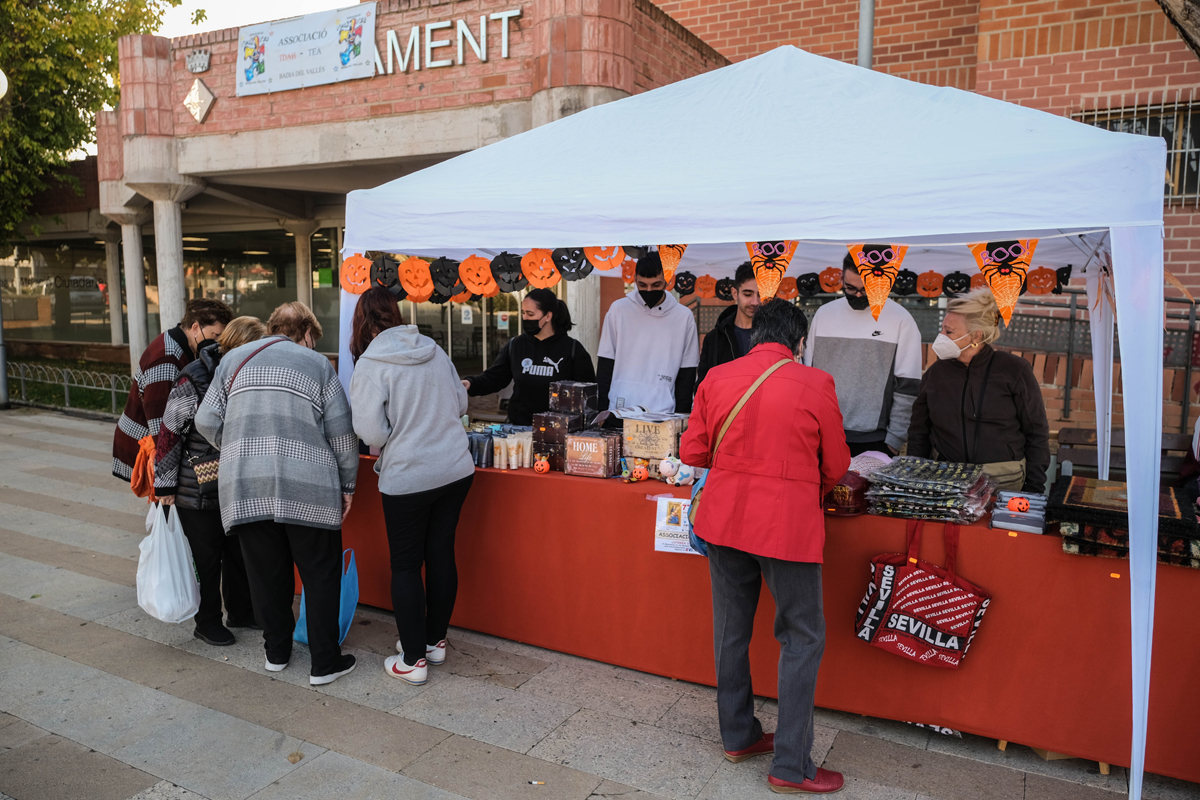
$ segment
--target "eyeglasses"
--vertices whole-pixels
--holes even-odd
[[[865,288],[861,289],[844,284],[843,288],[846,295],[858,297],[865,296],[866,294]]]

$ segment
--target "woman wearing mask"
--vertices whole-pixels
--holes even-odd
[[[201,603],[195,618],[195,637],[215,646],[234,645],[235,637],[222,623],[222,594],[228,618],[226,623],[229,628],[256,628],[246,570],[238,539],[225,535],[221,520],[219,500],[215,485],[210,495],[201,491],[192,463],[210,460],[218,453],[195,428],[193,421],[223,354],[245,343],[256,341],[266,335],[266,327],[258,318],[243,316],[232,320],[217,341],[202,347],[197,358],[186,366],[169,394],[157,442],[155,466],[155,492],[163,504],[176,506],[180,522],[191,547],[200,585]]]
[[[531,426],[534,414],[549,410],[549,383],[559,381],[595,382],[596,377],[592,358],[580,343],[567,335],[573,326],[567,306],[548,289],[534,289],[522,300],[522,334],[509,340],[502,349],[491,367],[482,374],[461,381],[469,396],[480,396],[498,392],[513,382],[513,392],[508,408],[508,421],[513,425]]]
[[[361,296],[353,318],[352,349],[361,348],[349,389],[355,431],[366,444],[383,448],[376,465],[390,552],[392,601],[399,637],[397,655],[385,659],[385,673],[415,686],[426,683],[428,666],[445,662],[446,636],[457,593],[457,573],[454,554],[455,533],[460,512],[473,480],[474,466],[460,417],[467,411],[468,397],[448,356],[433,340],[420,334],[416,326],[404,324],[395,298],[386,290],[376,286]]]
[[[908,455],[960,463],[982,464],[1002,489],[1043,494],[1049,460],[1049,428],[1042,394],[1029,362],[1019,356],[994,350],[991,345],[999,336],[1000,314],[990,289],[982,288],[949,301],[941,332],[932,346],[939,360],[924,373],[914,406],[908,434]]]

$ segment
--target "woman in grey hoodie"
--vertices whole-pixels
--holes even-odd
[[[393,607],[399,635],[396,655],[385,660],[386,673],[416,686],[426,683],[428,666],[445,662],[446,636],[457,593],[457,572],[453,548],[459,515],[473,480],[474,466],[460,417],[467,412],[468,396],[448,355],[431,339],[420,334],[416,326],[403,324],[397,301],[386,289],[375,287],[361,295],[354,314],[351,350],[357,361],[349,389],[355,431],[366,444],[383,448],[376,464],[391,558]]]

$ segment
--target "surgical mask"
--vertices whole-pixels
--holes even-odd
[[[522,320],[522,332],[527,335],[535,337],[541,332],[542,317],[537,319],[526,319]]]
[[[952,339],[944,333],[940,333],[936,338],[932,345],[932,349],[939,359],[946,360],[958,358],[964,350],[956,343],[963,338],[966,338],[969,334],[963,336],[956,339]]]
[[[847,293],[845,296],[849,305],[853,310],[860,311],[867,309],[869,306],[869,299],[865,294],[857,295]]]
[[[663,298],[665,294],[664,290],[638,290],[645,304],[649,308],[656,307]]]

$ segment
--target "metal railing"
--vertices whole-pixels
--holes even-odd
[[[111,409],[114,414],[118,413],[120,405],[129,394],[133,382],[129,376],[67,368],[62,368],[39,364],[30,364],[19,362],[9,362],[7,366],[7,376],[11,384],[15,383],[19,390],[19,398],[27,403],[29,399],[27,384],[32,383],[43,384],[63,388],[64,407],[71,408],[70,392],[72,388],[108,392],[111,397]]]

